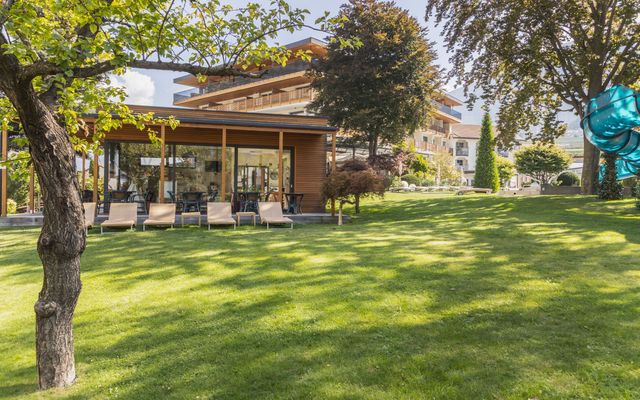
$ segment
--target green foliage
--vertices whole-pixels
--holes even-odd
[[[374,0],[352,0],[341,7],[340,15],[346,21],[335,30],[336,35],[343,37],[358,37],[360,47],[341,47],[336,43],[329,43],[327,57],[314,64],[311,74],[314,78],[313,86],[317,94],[310,107],[329,117],[332,124],[353,133],[353,138],[368,145],[370,157],[376,155],[378,145],[401,143],[416,129],[424,124],[432,107],[431,100],[433,94],[439,86],[439,71],[433,63],[436,57],[425,31],[415,18],[411,17],[407,11],[397,7],[394,3]]]
[[[558,146],[540,143],[526,146],[522,148],[515,153],[516,167],[519,172],[529,176],[540,184],[548,184],[552,176],[557,174],[568,168],[571,162],[571,156],[565,151]]]
[[[406,182],[409,184],[419,185],[421,181],[419,177],[413,174],[406,174],[401,176],[401,180]]]
[[[559,186],[579,186],[580,184],[580,177],[575,173],[571,171],[565,171],[558,175],[557,179],[556,177],[556,182],[557,180]]]
[[[422,154],[417,154],[411,163],[410,167],[413,173],[434,173],[433,168]]]
[[[496,160],[495,145],[492,122],[488,112],[483,115],[480,139],[478,145],[474,182],[474,187],[485,188],[489,188],[496,192],[500,189],[500,178]]]
[[[174,118],[158,119],[152,114],[132,114],[124,103],[125,91],[113,85],[112,76],[122,74],[129,68],[154,69],[192,73],[204,80],[205,76],[257,76],[252,70],[272,63],[284,65],[291,56],[309,60],[309,55],[302,51],[294,54],[284,46],[277,44],[277,35],[283,30],[292,32],[303,27],[310,11],[292,7],[284,1],[272,1],[266,8],[254,2],[238,7],[215,0],[97,0],[93,1],[17,0],[7,2],[0,15],[4,30],[3,53],[21,66],[20,77],[46,103],[69,133],[89,133],[81,118],[82,113],[97,112],[97,132],[88,143],[85,135],[71,136],[75,151],[95,149],[105,132],[127,123],[147,132],[152,140],[157,141],[156,132],[146,126],[163,123],[174,129],[178,123]],[[7,121],[18,121],[13,96],[2,96],[0,100],[0,117]],[[342,19],[324,16],[317,20],[318,29],[329,31],[342,23]],[[335,46],[354,45],[350,39],[334,35]]]
[[[603,200],[619,200],[623,198],[623,186],[617,179],[615,161],[616,163],[617,155],[613,153],[605,153],[603,156],[605,170],[603,179],[598,188],[598,197]]]
[[[7,200],[7,213],[9,214],[13,214],[17,213],[17,202],[14,200],[10,198],[8,199]]]
[[[515,165],[512,161],[505,157],[497,156],[496,162],[500,184],[501,187],[504,187],[517,173]]]
[[[603,90],[615,84],[631,86],[638,83],[640,60],[638,45],[640,41],[640,3],[632,0],[590,1],[561,0],[547,1],[428,0],[427,16],[443,27],[443,37],[453,66],[451,75],[456,77],[467,92],[474,90],[481,93],[484,103],[500,105],[497,124],[499,146],[509,148],[516,144],[516,135],[524,133],[528,137],[550,142],[567,129],[556,117],[563,106],[568,104],[579,117],[584,117],[588,101]],[[587,192],[592,193],[597,180],[598,154],[593,145],[586,142],[582,184]],[[472,94],[467,98],[473,104],[479,97]]]

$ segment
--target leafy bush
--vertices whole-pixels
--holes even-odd
[[[529,176],[542,185],[549,183],[552,176],[561,172],[567,168],[571,162],[571,156],[565,151],[558,146],[539,143],[523,147],[515,153],[515,162],[518,172],[522,173]]]
[[[379,196],[383,196],[385,190],[384,181],[382,175],[365,162],[357,160],[353,160],[345,163],[325,178],[322,187],[322,194],[325,199],[338,199],[340,210],[346,202],[354,205],[356,214],[360,213],[360,199],[366,197]]]
[[[12,199],[8,199],[7,202],[7,208],[8,214],[13,214],[17,213],[17,205],[16,201]]]
[[[418,185],[420,184],[420,179],[416,176],[412,174],[406,174],[401,176],[401,180],[406,182],[411,185],[411,184]]]
[[[560,174],[556,179],[556,182],[557,180],[559,186],[579,186],[580,184],[580,178],[576,173],[569,171],[565,171]]]
[[[412,171],[417,174],[418,173],[427,173],[432,171],[433,169],[426,158],[422,155],[421,154],[417,154],[413,160],[410,165]]]
[[[516,174],[516,170],[515,165],[512,161],[504,157],[499,156],[496,158],[496,162],[500,184],[500,186],[505,186],[512,178]]]
[[[436,183],[434,179],[429,177],[425,177],[427,178],[423,178],[420,182],[420,186],[435,186]]]

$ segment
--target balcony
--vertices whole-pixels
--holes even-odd
[[[179,102],[194,97],[235,87],[257,82],[263,80],[277,77],[298,72],[305,71],[309,68],[309,62],[303,61],[297,61],[283,67],[281,66],[275,67],[267,70],[261,78],[237,77],[233,77],[228,80],[208,84],[203,86],[182,91],[174,94],[174,103]]]
[[[422,142],[417,146],[420,151],[432,153],[449,152],[449,148],[447,146],[443,146],[426,142]]]
[[[456,148],[455,155],[458,156],[469,156],[469,149],[467,148]]]
[[[451,107],[436,101],[434,101],[434,104],[438,110],[455,118],[459,120],[463,119],[462,118],[462,114],[458,111],[455,110]]]
[[[231,103],[212,106],[208,109],[222,111],[249,111],[258,110],[302,102],[310,102],[313,98],[313,90],[309,87],[303,87],[290,91],[277,93],[259,97],[257,98],[249,98]]]

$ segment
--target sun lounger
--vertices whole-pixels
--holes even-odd
[[[236,221],[232,218],[231,204],[224,202],[207,202],[207,217],[208,229],[210,230],[212,225],[233,225],[234,229],[236,228]]]
[[[173,228],[175,223],[176,215],[176,203],[151,203],[149,210],[149,218],[143,222],[143,231],[145,231],[146,226],[169,226]]]
[[[84,217],[85,215],[84,224],[85,231],[88,235],[88,233],[89,228],[92,228],[95,223],[96,211],[96,203],[92,202],[87,202],[89,203],[83,203],[84,211]]]
[[[268,230],[270,224],[290,224],[293,230],[293,220],[283,215],[281,205],[279,202],[259,202],[258,206],[260,219],[262,224],[266,224]]]
[[[101,224],[101,235],[103,232],[103,228],[128,228],[132,229],[135,227],[137,219],[137,203],[111,203],[109,210],[109,218]]]

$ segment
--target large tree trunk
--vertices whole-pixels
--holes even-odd
[[[38,253],[43,264],[44,276],[42,289],[34,306],[36,318],[36,351],[39,388],[43,389],[68,386],[74,382],[76,375],[75,369],[72,321],[75,307],[81,290],[80,271],[80,258],[85,248],[84,216],[75,169],[74,151],[66,131],[58,124],[50,110],[37,98],[30,87],[17,91],[10,96],[17,110],[29,141],[31,155],[40,184],[44,203],[44,222],[38,242]]]
[[[582,193],[586,195],[591,195],[596,194],[598,185],[598,175],[600,159],[600,151],[583,136],[583,144],[584,156],[582,174]],[[598,95],[604,89],[602,79],[603,69],[594,63],[591,68],[591,73],[589,79],[589,85],[587,93],[588,98],[585,102],[582,110],[578,113],[581,121],[588,111],[589,100]]]
[[[584,157],[582,175],[582,193],[588,195],[596,194],[598,181],[599,164],[600,156],[600,151],[583,136],[584,148]]]
[[[374,159],[377,154],[378,146],[378,135],[376,134],[370,134],[369,136],[368,151],[369,158],[370,160]]]

